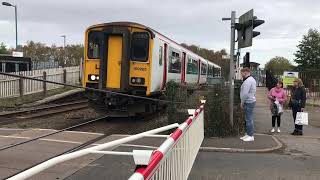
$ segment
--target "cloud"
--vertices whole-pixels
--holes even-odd
[[[250,51],[253,59],[262,64],[274,56],[283,56],[293,60],[293,54],[296,49],[296,45],[309,28],[318,28],[320,24],[320,14],[318,11],[320,1],[310,0],[300,1],[284,0],[280,1],[274,0],[265,1],[247,0],[243,1],[235,0],[217,1],[219,0],[203,0],[199,1],[189,0],[137,0],[133,1],[129,0],[119,0],[115,1],[105,0],[86,0],[82,1],[76,0],[48,0],[44,1],[38,0],[11,0],[10,2],[18,5],[19,23],[19,42],[24,43],[29,40],[44,42],[48,44],[53,44],[62,45],[62,40],[61,35],[67,35],[67,43],[83,43],[85,29],[92,24],[114,21],[132,21],[141,23],[155,29],[180,43],[196,44],[206,48],[217,50],[222,49],[229,49],[230,35],[230,22],[222,22],[221,17],[229,17],[232,10],[236,10],[238,16],[253,8],[258,17],[263,19],[267,22],[256,29],[261,32],[260,36],[254,39],[254,47],[241,50],[243,52]],[[12,8],[0,6],[0,40],[14,47],[14,12]]]

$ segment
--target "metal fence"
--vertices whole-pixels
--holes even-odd
[[[9,76],[4,75],[0,75],[0,98],[15,97],[24,95],[29,94],[41,92],[58,88],[63,86],[55,84],[37,81]],[[26,71],[12,73],[12,74],[19,75],[52,81],[61,83],[76,84],[80,83],[80,69],[79,65],[74,67],[58,68],[38,70]]]
[[[180,125],[178,129],[172,133],[170,137],[152,154],[151,160],[148,166],[137,169],[135,173],[128,180],[144,180],[148,179],[153,180],[187,180],[188,177],[203,140],[204,138],[204,115],[203,106],[202,106],[194,112],[194,116],[187,119],[184,123]]]

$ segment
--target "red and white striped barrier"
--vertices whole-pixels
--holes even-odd
[[[193,116],[190,117],[183,123],[171,134],[169,138],[165,140],[161,146],[156,150],[153,153],[149,164],[145,167],[138,168],[134,174],[128,180],[145,180],[149,179],[156,180],[165,180],[169,179],[180,180],[186,180],[190,172],[197,154],[200,148],[202,142],[204,138],[204,108],[203,104],[200,108],[195,111]]]

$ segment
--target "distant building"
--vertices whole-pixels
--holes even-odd
[[[16,57],[9,55],[0,55],[0,72],[14,72],[27,71],[31,70],[31,58],[27,57]]]
[[[265,86],[266,81],[265,74],[265,70],[264,70],[259,67],[261,65],[258,63],[254,62],[250,62],[250,66],[251,72],[252,77],[256,80],[257,84],[257,86]],[[241,69],[243,68],[243,64],[244,63],[240,64],[239,68],[237,68],[235,75],[236,73],[236,79],[241,79]]]

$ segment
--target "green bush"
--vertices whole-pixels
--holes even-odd
[[[187,101],[188,96],[187,89],[186,87],[180,86],[176,83],[172,81],[171,81],[167,83],[166,88],[165,97],[166,95],[166,100],[171,101],[171,103],[168,103],[167,106],[166,111],[168,119],[168,124],[177,123],[177,122],[180,123],[184,122],[188,116],[188,114],[186,112],[184,107]]]
[[[165,97],[166,95],[166,100],[173,102],[167,104],[166,113],[168,120],[169,125],[176,122],[181,123],[185,121],[188,116],[187,111],[188,108],[195,108],[199,107],[200,103],[199,101],[200,97],[204,97],[207,101],[205,105],[205,135],[208,137],[215,137],[234,136],[244,132],[244,117],[243,112],[240,108],[240,99],[239,95],[240,89],[240,85],[235,84],[234,113],[234,125],[232,128],[229,121],[229,91],[228,87],[221,85],[216,85],[212,87],[203,87],[195,91],[194,93],[188,94],[187,88],[178,84],[174,82],[168,82],[166,88]],[[174,103],[179,102],[181,103]]]
[[[226,87],[220,86],[216,86],[209,90],[207,97],[207,101],[205,107],[205,133],[206,137],[218,137],[233,136],[238,135],[244,132],[244,114],[242,110],[240,110],[240,100],[239,96],[240,88],[241,87],[235,86],[235,90],[234,109],[233,107],[234,115],[234,122],[233,128],[230,124],[229,117],[229,89]]]

